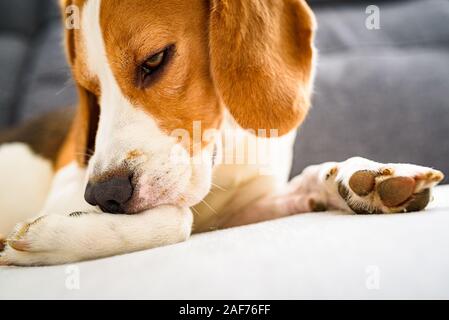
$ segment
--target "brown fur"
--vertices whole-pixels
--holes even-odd
[[[154,0],[153,1],[141,0],[126,1],[122,0],[109,0],[102,3],[101,12],[101,27],[108,57],[112,70],[123,93],[135,105],[142,106],[151,116],[155,118],[161,128],[168,134],[174,130],[180,128],[188,130],[193,135],[193,121],[200,121],[203,129],[218,128],[221,121],[222,110],[216,96],[210,72],[207,48],[207,34],[208,8],[205,1]],[[176,44],[176,51],[159,80],[146,89],[138,88],[135,83],[136,71],[138,67],[151,53],[155,53],[172,43]]]
[[[76,114],[73,118],[73,123],[65,141],[60,151],[56,164],[56,168],[60,168],[75,160],[77,161],[80,166],[85,166],[94,151],[95,138],[97,127],[99,114],[98,97],[100,95],[98,83],[95,79],[87,76],[87,70],[83,56],[84,49],[82,43],[80,32],[75,29],[73,30],[65,29],[65,36],[66,52],[74,77],[77,82],[79,101]],[[66,18],[65,8],[70,5],[76,5],[81,11],[86,0],[60,0],[63,19]]]
[[[192,121],[201,121],[202,129],[217,128],[221,121],[223,103],[242,127],[249,129],[278,129],[279,134],[285,134],[302,122],[309,108],[312,76],[314,17],[304,0],[209,0],[184,1],[180,0],[109,0],[102,2],[101,23],[108,59],[115,77],[121,89],[133,104],[141,106],[158,121],[159,127],[167,132],[180,128],[192,131]],[[84,51],[79,30],[66,30],[67,52],[81,97],[77,115],[58,162],[59,167],[76,158],[80,164],[85,165],[93,149],[99,110],[96,102],[101,94],[98,80],[87,72]],[[136,70],[146,57],[172,43],[176,44],[176,54],[160,79],[149,88],[141,89],[135,85]],[[62,0],[62,8],[72,3],[82,8],[85,0]]]
[[[21,126],[0,132],[0,144],[7,143],[24,143],[28,145],[33,152],[45,158],[55,162],[57,158],[62,145],[70,128],[74,113],[74,109],[64,108],[64,109],[46,114],[30,121]]]
[[[217,90],[234,117],[242,127],[254,129],[278,129],[280,135],[287,133],[299,125],[303,120],[308,110],[310,103],[311,78],[313,57],[313,40],[315,24],[312,12],[304,1],[300,0],[212,0],[210,24],[210,46],[211,66]]]

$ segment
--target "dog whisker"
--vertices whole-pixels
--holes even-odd
[[[214,187],[222,191],[226,192],[228,190],[224,188],[215,183],[211,183],[213,187]]]
[[[196,211],[198,210],[193,207],[191,207],[192,211],[197,215],[200,215],[198,211]]]
[[[72,85],[71,79],[70,78],[66,80],[62,87],[59,91],[57,91],[55,95],[57,96],[59,95]]]
[[[209,204],[204,200],[200,201],[205,204],[209,209],[213,211],[214,214],[218,214],[216,210]]]

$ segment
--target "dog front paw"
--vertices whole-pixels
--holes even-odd
[[[368,214],[391,213],[410,212],[422,210],[426,208],[431,199],[431,189],[444,179],[444,175],[440,171],[425,167],[407,164],[383,164],[360,158],[352,158],[338,165],[337,172],[334,173],[336,186],[338,193],[352,211],[358,214]]]
[[[72,260],[69,252],[65,252],[60,249],[65,247],[64,240],[64,224],[63,220],[69,218],[64,216],[52,215],[48,216],[42,216],[34,220],[27,222],[18,224],[13,231],[7,238],[3,240],[3,249],[0,253],[0,265],[34,266],[41,265],[48,265],[68,262]]]

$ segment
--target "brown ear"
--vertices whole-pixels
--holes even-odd
[[[92,93],[80,86],[77,86],[79,100],[75,117],[66,139],[58,157],[57,168],[60,168],[75,160],[83,167],[86,166],[90,158],[94,152],[96,135],[100,111],[96,95]],[[75,45],[75,30],[65,28],[65,45],[68,61],[72,68],[75,68],[75,60],[76,56]],[[65,8],[73,3],[73,0],[60,0],[63,19],[67,14]]]
[[[313,14],[304,0],[211,0],[210,37],[211,70],[218,92],[234,118],[243,128],[256,130],[261,129],[276,129],[281,136],[297,127],[303,120],[310,106],[314,53],[313,43],[314,39],[315,22]]]

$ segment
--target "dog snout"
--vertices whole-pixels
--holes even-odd
[[[102,211],[104,212],[116,214],[126,213],[126,204],[132,197],[134,190],[134,186],[132,180],[132,175],[115,175],[99,181],[97,182],[89,182],[85,190],[85,200],[90,204],[94,206],[99,206]]]

